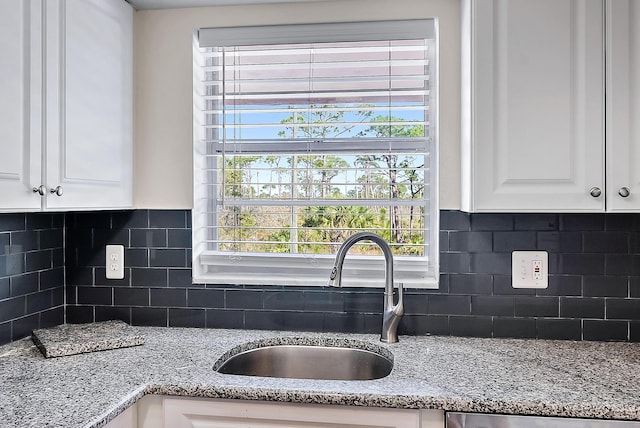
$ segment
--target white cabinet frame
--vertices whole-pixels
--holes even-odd
[[[42,13],[42,0],[0,1],[0,40],[2,40],[0,60],[0,116],[2,120],[0,124],[0,211],[35,211],[41,209],[41,198],[31,188],[41,186],[42,99],[43,83],[42,71],[43,67],[42,52],[43,47],[41,19]]]
[[[45,176],[48,189],[46,208],[51,210],[70,209],[125,208],[132,205],[132,46],[133,16],[131,7],[122,0],[45,0],[46,54],[46,113]],[[50,192],[59,186],[63,189],[62,197]]]
[[[640,210],[640,2],[633,0],[606,0],[606,148],[607,170],[607,188],[606,199],[607,211],[622,212]]]
[[[462,206],[465,211],[552,212],[585,212],[602,211],[605,207],[604,144],[604,4],[602,0],[463,0],[463,107],[462,122],[463,130],[462,169],[465,173]]]

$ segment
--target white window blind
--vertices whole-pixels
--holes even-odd
[[[338,247],[349,235],[366,230],[382,235],[391,245],[396,263],[396,278],[409,287],[434,287],[437,274],[437,202],[435,138],[435,42],[433,21],[414,20],[340,24],[323,24],[200,30],[194,50],[194,148],[193,271],[196,282],[288,285],[325,285]],[[344,285],[383,286],[383,265],[378,249],[365,242],[352,249],[345,265]]]

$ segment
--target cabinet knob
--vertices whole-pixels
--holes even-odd
[[[36,187],[32,188],[33,193],[36,193],[40,195],[40,196],[44,196],[46,192],[46,187],[43,185],[38,186],[40,187]]]
[[[54,194],[58,196],[62,196],[63,194],[63,189],[61,186],[57,186],[57,187],[51,189],[50,192],[50,193]]]
[[[597,198],[601,196],[602,192],[600,188],[598,187],[592,187],[589,192],[592,197]]]
[[[630,190],[628,187],[624,186],[619,189],[618,193],[621,197],[626,198],[630,195]]]

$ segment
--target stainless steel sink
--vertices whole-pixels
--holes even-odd
[[[265,346],[238,353],[221,362],[219,361],[214,367],[219,373],[239,375],[305,379],[338,380],[371,380],[386,377],[392,371],[393,363],[389,358],[368,350],[334,346],[283,345]]]

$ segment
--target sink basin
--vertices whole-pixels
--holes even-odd
[[[219,373],[239,375],[304,379],[335,380],[371,380],[386,377],[391,372],[393,365],[391,359],[380,354],[369,350],[337,346],[321,346],[281,344],[277,345],[264,346],[244,351],[218,362],[214,367]]]

